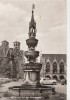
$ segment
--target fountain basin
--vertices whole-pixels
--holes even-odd
[[[38,42],[38,40],[34,38],[30,38],[32,39],[28,39],[27,38],[26,43],[30,49],[30,47],[33,47],[34,49],[34,46],[35,48]]]
[[[44,87],[46,86],[41,86],[41,85],[37,87],[33,87],[29,85],[27,86],[24,85],[20,86],[14,86],[9,88],[9,94],[11,94],[11,96],[18,97],[44,97],[52,95],[54,92],[55,94],[55,89],[52,87],[48,86]]]
[[[26,58],[31,59],[36,59],[39,55],[39,51],[25,51],[25,54]]]

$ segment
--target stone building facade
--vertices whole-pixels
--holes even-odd
[[[10,43],[5,40],[3,42],[2,40],[2,43],[0,47],[0,75],[8,77],[12,77],[13,75],[14,78],[18,76],[20,77],[24,76],[22,75],[23,73],[22,66],[21,66],[24,62],[24,56],[23,58],[24,52],[23,50],[20,50],[20,42],[16,41],[12,44],[14,45],[12,49],[11,47],[10,49],[9,44]]]
[[[47,77],[51,79],[61,80],[62,79],[66,79],[67,73],[67,64],[66,60],[67,60],[66,54],[42,54],[42,61],[41,59],[42,65],[41,76],[43,77]]]

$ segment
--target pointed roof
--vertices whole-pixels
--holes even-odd
[[[32,14],[30,23],[30,27],[33,27],[31,26],[36,27],[36,23],[34,19],[34,9],[32,7]]]
[[[12,42],[15,43],[19,43],[20,45],[20,42],[16,40],[17,41]]]
[[[34,17],[34,13],[35,5],[33,3],[32,8],[32,13],[31,22],[34,22],[35,23]]]
[[[36,36],[36,30],[37,32],[36,27],[36,23],[34,19],[34,7],[33,5],[32,12],[31,21],[29,23],[29,34],[28,32],[29,38],[35,38]]]
[[[31,22],[34,22],[35,24],[34,15],[34,11],[32,9],[32,13]]]

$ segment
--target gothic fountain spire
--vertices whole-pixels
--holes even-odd
[[[36,23],[34,19],[34,13],[35,5],[33,4],[32,8],[32,12],[31,21],[29,23],[29,38],[33,37],[34,39],[36,36]]]
[[[34,16],[35,5],[33,3],[32,8],[32,13],[31,22],[35,23]]]

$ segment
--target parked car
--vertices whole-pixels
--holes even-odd
[[[58,82],[54,79],[45,78],[41,78],[40,83],[43,85],[56,85],[57,83]]]
[[[62,85],[66,84],[66,80],[64,79],[62,79],[61,82]]]

